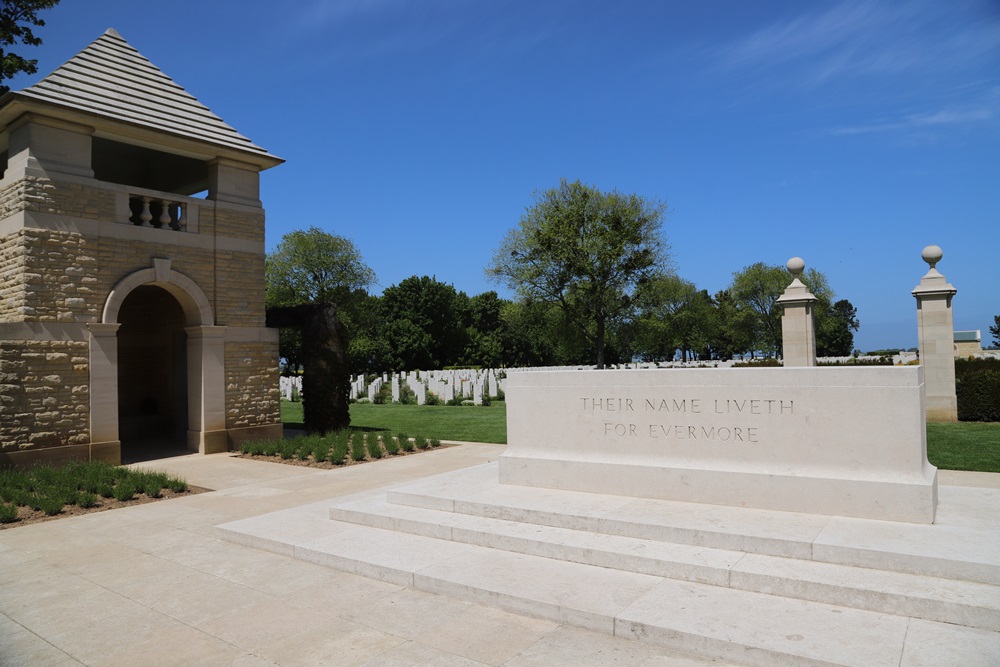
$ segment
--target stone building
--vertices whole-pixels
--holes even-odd
[[[960,357],[979,356],[983,351],[981,343],[981,330],[972,330],[968,331],[954,331],[954,357]]]
[[[280,435],[277,332],[264,326],[264,213],[259,197],[259,172],[283,162],[230,127],[110,30],[36,85],[0,97],[0,165],[6,165],[0,185],[0,465],[71,459],[120,460],[122,449],[156,441],[180,442],[201,453],[224,451],[245,438]]]

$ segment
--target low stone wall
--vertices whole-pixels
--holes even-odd
[[[811,368],[771,368],[541,372],[510,374],[507,380],[508,449],[500,459],[501,483],[608,494],[932,524],[936,506],[936,469],[927,462],[923,367]]]
[[[235,429],[280,424],[280,401],[277,342],[226,342],[225,349],[226,414],[226,429]]]

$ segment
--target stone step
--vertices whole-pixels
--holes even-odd
[[[1000,490],[942,487],[937,524],[925,525],[794,513],[515,486],[499,484],[496,463],[448,473],[387,492],[389,503],[523,523],[757,554],[793,558],[996,585],[1000,583]]]
[[[941,578],[665,542],[517,522],[388,503],[380,495],[336,505],[329,510],[333,520],[525,554],[691,582],[707,584],[991,630],[1000,632],[1000,587],[974,582],[947,580]]]
[[[397,584],[583,628],[653,643],[684,652],[743,665],[829,665],[918,667],[930,652],[948,660],[939,664],[988,665],[1000,651],[1000,633],[832,605],[606,568],[334,521],[322,531],[292,527],[285,512],[246,519],[216,528],[221,537],[290,554],[297,558]]]

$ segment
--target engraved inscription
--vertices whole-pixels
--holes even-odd
[[[641,417],[634,421],[607,419],[600,422],[605,438],[645,438],[668,441],[706,441],[755,444],[761,441],[761,425],[765,425],[768,418],[780,418],[795,415],[795,402],[791,399],[754,398],[738,399],[707,399],[695,396],[661,397],[582,397],[580,405],[583,412],[604,414],[621,413],[623,418],[629,413],[648,414],[655,421],[643,423]],[[717,415],[739,417],[742,423],[722,425],[701,424],[705,417]],[[747,423],[744,419],[754,422],[758,416],[764,420],[759,424]],[[669,415],[675,416],[663,421]]]

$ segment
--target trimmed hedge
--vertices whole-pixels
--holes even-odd
[[[956,359],[955,366],[958,419],[964,421],[1000,422],[1000,358],[983,358],[981,359]]]

